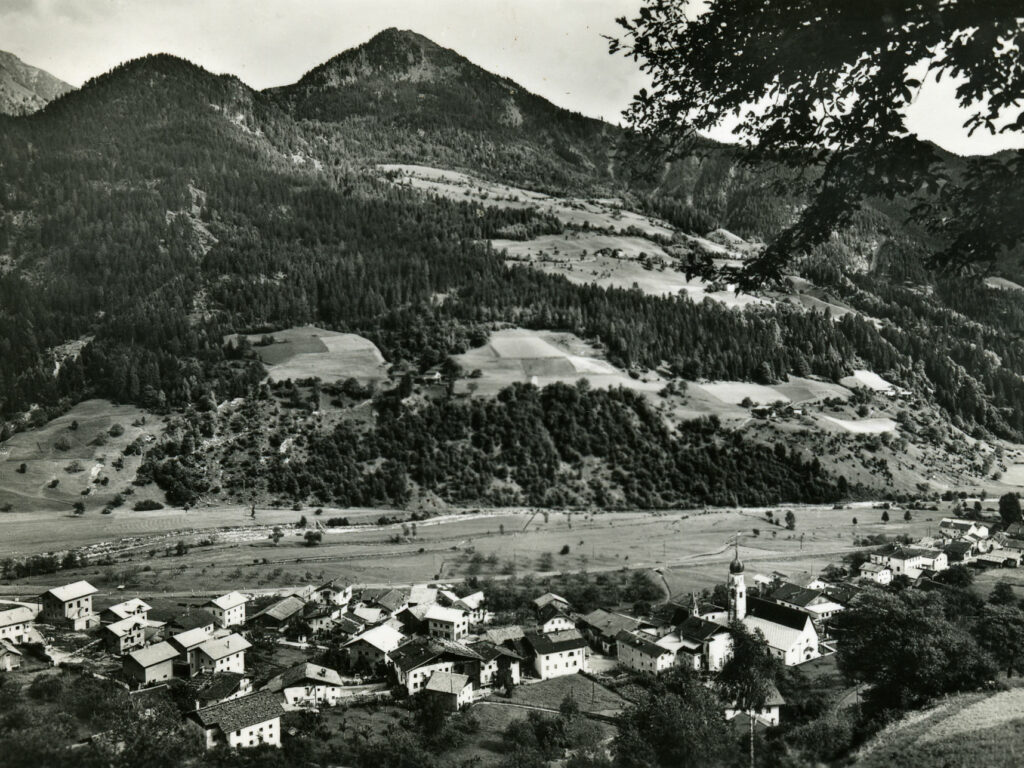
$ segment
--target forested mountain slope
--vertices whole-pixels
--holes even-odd
[[[836,381],[858,367],[870,368],[912,393],[960,445],[965,435],[1019,439],[1024,435],[1024,352],[1018,296],[979,284],[937,282],[920,265],[929,240],[902,224],[898,206],[871,205],[857,223],[802,266],[806,277],[851,308],[838,318],[775,299],[740,311],[720,303],[575,282],[537,269],[513,268],[485,241],[562,235],[568,225],[536,207],[432,195],[388,180],[378,163],[434,164],[572,197],[615,196],[618,205],[667,219],[677,233],[657,239],[683,267],[686,236],[725,226],[749,238],[769,238],[800,200],[765,193],[773,172],[739,167],[727,148],[711,147],[710,159],[677,162],[653,178],[635,180],[621,148],[623,131],[560,109],[417,35],[391,30],[311,71],[295,85],[262,93],[173,57],[159,54],[125,64],[31,116],[0,119],[0,412],[5,434],[41,422],[87,397],[103,397],[174,415],[162,443],[148,449],[140,481],[157,480],[176,504],[236,493],[248,475],[277,497],[355,503],[404,503],[420,492],[451,503],[494,502],[667,504],[840,498],[860,484],[818,463],[800,437],[763,457],[764,475],[751,468],[767,441],[748,430],[665,422],[689,379],[778,381],[794,374]],[[493,329],[512,326],[563,331],[596,344],[611,363],[639,378],[654,369],[673,384],[653,411],[646,400],[592,393],[501,393],[497,403],[453,399],[451,387],[420,387],[415,378],[434,369],[458,378],[447,359],[486,343]],[[305,382],[299,388],[261,387],[266,371],[252,345],[226,341],[235,333],[260,334],[304,324],[360,334],[377,344],[391,375],[376,391]]]

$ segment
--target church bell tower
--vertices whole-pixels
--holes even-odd
[[[742,620],[746,614],[746,591],[743,573],[745,568],[739,557],[738,548],[739,534],[737,533],[734,545],[734,560],[730,563],[728,584],[729,604],[729,621]]]

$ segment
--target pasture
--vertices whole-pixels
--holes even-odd
[[[296,380],[317,377],[326,383],[341,379],[354,378],[362,382],[381,381],[387,378],[387,365],[380,351],[371,341],[355,334],[341,333],[310,326],[285,329],[267,334],[258,334],[246,336],[260,359],[267,367],[269,381]],[[273,338],[272,344],[259,345],[265,336]]]

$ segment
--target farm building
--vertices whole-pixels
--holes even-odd
[[[534,655],[534,669],[538,677],[544,680],[555,677],[589,671],[589,646],[586,639],[578,630],[567,630],[546,635],[536,634],[526,634],[526,641]]]
[[[425,688],[429,695],[439,698],[445,703],[446,708],[452,711],[456,711],[471,703],[473,699],[473,689],[472,684],[468,676],[456,673],[441,671],[437,671],[432,674]]]
[[[233,748],[247,748],[265,744],[280,747],[280,719],[283,711],[278,696],[269,692],[262,691],[220,703],[192,712],[189,716],[203,731],[205,748],[209,750],[221,745],[226,745]]]
[[[262,689],[283,696],[285,704],[291,707],[305,707],[336,706],[341,696],[343,683],[338,673],[333,669],[310,663],[301,663],[270,679]]]
[[[25,606],[17,606],[0,611],[0,640],[4,640],[14,644],[20,644],[29,640],[34,625],[35,611]]]
[[[178,656],[178,650],[167,641],[131,652],[122,658],[122,669],[125,676],[130,680],[142,685],[169,680],[173,677],[173,662]]]
[[[368,630],[350,639],[343,647],[347,648],[352,664],[364,663],[372,667],[382,663],[387,664],[390,660],[390,653],[396,649],[406,637],[390,626],[382,625]]]
[[[243,625],[246,619],[246,612],[245,607],[248,600],[246,596],[236,591],[231,592],[208,601],[204,606],[213,616],[218,626],[225,628]]]

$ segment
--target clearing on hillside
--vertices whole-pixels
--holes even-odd
[[[362,381],[379,381],[387,378],[386,362],[379,350],[371,341],[358,335],[331,331],[313,326],[303,326],[265,334],[247,335],[261,361],[267,366],[269,381],[297,380],[315,377],[327,382],[350,378]],[[264,337],[274,338],[273,343],[261,346]]]
[[[62,510],[70,513],[75,502],[82,501],[90,511],[111,501],[116,494],[131,489],[131,502],[150,496],[147,489],[136,489],[130,484],[143,460],[140,454],[124,455],[125,448],[139,439],[143,446],[164,430],[158,418],[133,406],[115,405],[105,400],[95,399],[82,402],[44,426],[17,433],[0,445],[0,509],[10,504],[13,512],[33,512],[41,510]]]
[[[897,431],[897,423],[889,418],[872,418],[857,420],[836,418],[828,415],[819,415],[819,422],[825,428],[838,428],[847,432],[857,434],[873,434],[892,433]]]
[[[809,403],[830,398],[849,399],[852,393],[844,387],[830,382],[794,376],[790,376],[788,381],[770,385],[738,381],[723,381],[689,384],[689,391],[693,393],[701,392],[725,404],[736,405],[748,398],[754,403],[765,405],[780,402],[787,404]]]
[[[840,384],[850,388],[860,387],[864,387],[876,392],[888,392],[895,391],[896,387],[891,383],[872,371],[861,369],[853,370],[853,374],[840,380]]]
[[[485,395],[493,395],[515,382],[530,383],[542,387],[556,382],[573,383],[585,378],[596,388],[621,386],[645,392],[657,392],[665,385],[664,379],[652,372],[635,379],[602,358],[600,352],[572,334],[547,331],[536,331],[516,328],[498,331],[492,334],[487,344],[452,358],[468,373],[479,369],[480,377],[457,381],[456,391]]]

